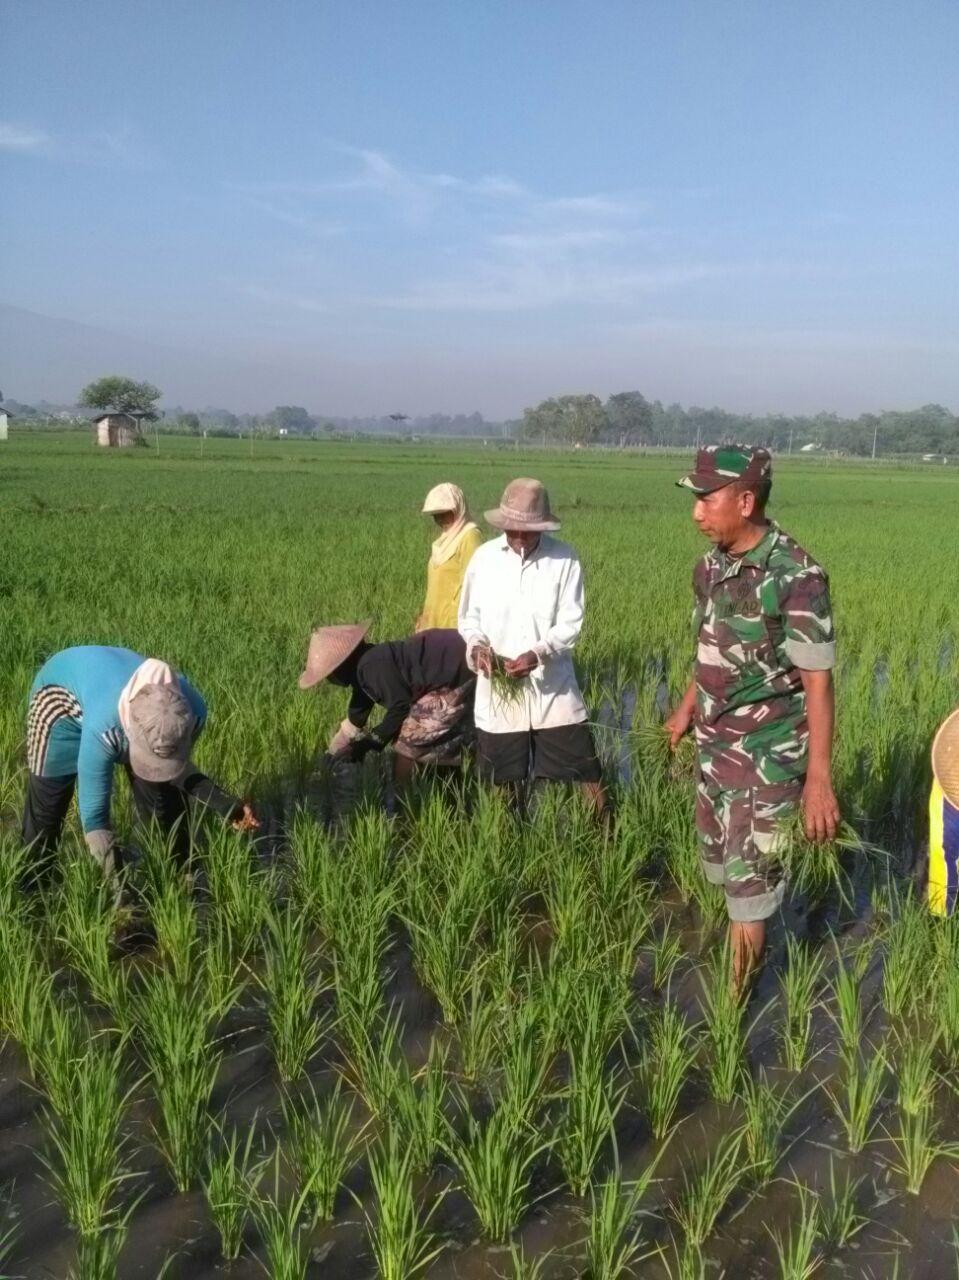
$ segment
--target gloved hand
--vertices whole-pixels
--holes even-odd
[[[352,743],[363,737],[363,730],[354,725],[348,719],[344,719],[331,739],[327,750],[328,754],[334,757],[346,756]]]
[[[365,735],[350,744],[344,757],[354,764],[362,763],[369,752],[382,750],[383,745],[378,739],[371,735]]]

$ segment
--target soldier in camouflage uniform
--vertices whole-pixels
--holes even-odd
[[[696,494],[692,518],[715,546],[697,564],[693,575],[696,652],[694,677],[680,706],[667,721],[674,745],[691,726],[695,731],[700,767],[696,819],[705,874],[710,882],[724,886],[730,921],[735,983],[739,987],[761,958],[765,943],[765,920],[781,906],[785,887],[775,848],[783,825],[801,805],[809,839],[833,838],[840,817],[831,781],[831,754],[834,705],[832,678],[835,650],[828,581],[823,569],[764,513],[771,486],[771,460],[767,451],[736,445],[700,449],[694,471],[677,483]]]

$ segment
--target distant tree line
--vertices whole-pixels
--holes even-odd
[[[481,414],[435,414],[413,418],[400,414],[352,418],[311,414],[304,406],[278,405],[269,414],[236,414],[223,409],[188,410],[177,406],[164,412],[154,426],[157,431],[184,434],[236,435],[261,434],[323,438],[361,434],[399,436],[406,439],[441,436],[514,439],[556,446],[590,445],[691,448],[704,443],[736,440],[765,445],[779,453],[797,452],[808,446],[827,452],[858,456],[901,454],[959,456],[959,419],[945,407],[931,403],[916,409],[845,418],[825,412],[812,416],[739,414],[720,409],[649,401],[640,391],[624,391],[609,396],[604,402],[594,394],[559,395],[526,409],[518,421],[486,421]],[[89,410],[133,411],[146,418],[157,418],[161,392],[151,384],[111,375],[86,386],[73,407],[42,402],[33,406],[9,399],[3,405],[14,421],[60,428],[89,420]]]

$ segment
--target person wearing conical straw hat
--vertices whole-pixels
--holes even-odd
[[[584,617],[583,579],[579,558],[569,545],[551,536],[560,526],[541,481],[520,477],[507,486],[498,507],[484,513],[487,522],[502,535],[482,545],[473,555],[466,572],[460,606],[459,629],[465,641],[468,665],[478,675],[475,705],[478,768],[482,777],[517,793],[528,778],[579,783],[599,813],[605,810],[606,801],[600,766],[572,659]]]
[[[421,631],[433,628],[455,629],[463,580],[467,566],[474,552],[483,540],[481,532],[470,517],[463,491],[456,485],[448,482],[434,486],[427,495],[422,508],[423,513],[431,516],[440,533],[433,542],[427,572],[427,590],[422,610],[416,622],[415,631]]]
[[[934,740],[932,751],[933,780],[929,805],[930,827],[928,881],[928,902],[930,910],[937,915],[952,915],[959,903],[959,707],[941,725]]]
[[[821,842],[835,837],[840,819],[831,773],[834,706],[835,639],[828,580],[823,568],[765,514],[772,483],[772,460],[765,449],[741,445],[715,445],[699,450],[693,471],[676,482],[693,494],[692,520],[714,546],[696,565],[693,576],[696,653],[692,680],[680,704],[665,723],[673,748],[687,731],[694,730],[701,772],[696,804],[696,823],[704,873],[708,881],[723,886],[729,918],[734,987],[745,995],[765,952],[766,921],[780,909],[786,886],[777,854],[785,825],[800,810],[808,839]]]
[[[329,742],[328,753],[332,758],[359,764],[369,752],[392,746],[394,753],[394,778],[400,787],[408,781],[416,765],[457,767],[472,730],[472,702],[476,678],[466,665],[465,645],[457,630],[430,629],[403,640],[372,644],[366,639],[372,622],[321,627],[312,632],[305,669],[299,679],[300,688],[309,689],[324,681],[351,690],[347,714]],[[366,728],[374,706],[384,707],[385,715],[374,728]]]
[[[120,647],[79,646],[59,651],[42,666],[33,683],[27,717],[28,784],[22,826],[22,840],[35,854],[39,880],[44,876],[76,790],[82,830],[90,853],[108,876],[123,862],[123,852],[116,842],[110,813],[114,768],[120,764],[128,774],[139,819],[156,823],[172,840],[173,852],[185,859],[190,851],[188,801],[214,811],[240,831],[254,831],[260,826],[249,805],[227,794],[190,762],[191,749],[206,723],[207,711],[203,698],[190,682],[164,662]]]

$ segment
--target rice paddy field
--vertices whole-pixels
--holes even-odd
[[[794,892],[772,927],[768,967],[745,1009],[727,991],[723,901],[700,878],[692,819],[692,760],[665,754],[657,725],[690,676],[691,567],[703,548],[675,480],[684,458],[546,453],[462,446],[163,440],[156,450],[96,451],[87,435],[13,435],[0,454],[0,1034],[0,1276],[69,1278],[254,1276],[455,1280],[771,1277],[954,1277],[959,1213],[959,921],[929,917],[914,886],[921,881],[930,738],[959,698],[959,475],[944,470],[799,461],[777,464],[771,513],[830,570],[840,647],[836,783],[853,839],[818,852],[793,842]],[[296,688],[312,625],[373,617],[375,640],[408,635],[420,607],[431,531],[418,508],[433,483],[455,480],[480,512],[519,474],[542,477],[586,568],[587,619],[577,659],[616,804],[613,828],[603,832],[565,791],[544,793],[521,823],[471,779],[422,784],[398,805],[382,758],[331,774],[319,759],[343,708],[343,691]],[[17,829],[23,793],[26,698],[34,671],[51,652],[76,643],[122,644],[173,663],[202,689],[211,711],[196,759],[223,784],[252,799],[264,821],[255,841],[214,825],[201,830],[189,874],[178,871],[155,836],[130,831],[130,800],[118,782],[117,828],[143,851],[119,906],[70,827],[58,882],[42,895],[23,895]]]

